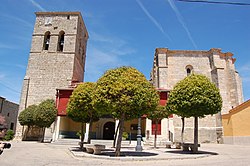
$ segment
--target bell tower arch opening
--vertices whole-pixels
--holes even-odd
[[[85,61],[81,60],[86,58],[86,51],[82,53],[83,58],[81,58],[78,52],[79,48],[79,45],[86,50],[88,37],[88,33],[80,12],[36,12],[36,20],[32,37],[32,41],[26,73],[24,78],[19,107],[19,113],[29,106],[34,104],[38,104],[44,100],[49,99],[56,99],[55,96],[57,89],[66,89],[71,87],[77,83],[84,81]],[[23,136],[22,127],[18,122],[16,132],[16,136],[21,140]],[[61,123],[56,123],[60,126],[57,131],[59,133],[69,133],[69,128],[63,128],[60,124],[64,123],[62,119]],[[60,119],[59,113],[57,119]]]

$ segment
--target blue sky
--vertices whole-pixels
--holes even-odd
[[[179,2],[175,0],[68,0],[1,0],[0,9],[0,95],[19,104],[20,93],[28,59],[35,16],[34,12],[39,11],[80,11],[87,27],[90,37],[88,42],[85,81],[96,81],[107,69],[125,65],[133,66],[145,74],[148,79],[152,66],[155,48],[164,47],[174,50],[208,50],[211,48],[221,48],[223,52],[232,52],[237,60],[235,64],[243,80],[244,100],[250,99],[250,23],[249,19],[250,13],[250,6],[219,5],[199,3],[191,3]],[[248,0],[234,0],[234,2],[243,2],[248,3]]]

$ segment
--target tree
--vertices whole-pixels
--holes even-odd
[[[144,114],[146,114],[151,111],[155,109],[159,102],[159,96],[157,92],[153,86],[147,80],[144,75],[134,68],[130,67],[121,67],[119,68],[113,69],[106,71],[102,77],[97,81],[95,102],[95,106],[98,110],[102,112],[111,114],[115,119],[119,119],[120,124],[119,127],[119,133],[117,141],[116,150],[116,156],[120,156],[120,150],[121,146],[122,136],[124,125],[124,121],[140,117]]]
[[[23,127],[24,125],[28,126],[28,128],[35,125],[35,114],[38,107],[37,105],[31,105],[29,106],[21,112],[20,113],[18,117],[19,122]]]
[[[175,114],[184,118],[194,117],[195,121],[194,120],[195,125],[194,130],[194,143],[195,147],[193,151],[195,154],[198,150],[198,118],[202,118],[208,115],[212,115],[217,113],[221,111],[222,105],[222,99],[220,95],[219,89],[212,83],[210,81],[206,76],[200,75],[195,75],[193,74],[178,82],[171,92],[167,104],[167,108],[171,113]]]
[[[48,99],[43,101],[39,104],[35,113],[35,125],[41,128],[42,128],[42,132],[43,134],[41,140],[43,142],[45,131],[46,126],[47,128],[51,126],[51,124],[55,121],[57,114],[57,110],[55,106],[55,103],[53,99]]]
[[[24,136],[24,140],[26,135],[30,129],[30,127],[36,126],[41,128],[42,130],[42,134],[41,141],[43,141],[44,137],[45,129],[46,127],[50,127],[53,122],[54,122],[57,115],[57,111],[56,109],[54,100],[50,99],[48,99],[43,101],[38,105],[30,105],[19,114],[18,119],[21,125],[24,126],[24,125],[28,126],[28,128],[26,133]]]
[[[83,123],[88,123],[90,124],[89,129],[90,127],[89,131],[88,144],[90,141],[90,134],[92,126],[92,122],[99,120],[99,116],[96,110],[94,109],[93,104],[93,99],[95,91],[95,83],[87,82],[86,82],[82,84],[79,84],[70,97],[70,99],[67,108],[67,116],[73,120],[77,122],[81,122],[81,141],[80,148],[83,148],[83,140],[84,136]]]
[[[29,106],[21,112],[20,113],[18,117],[19,122],[22,126],[26,126],[28,127],[26,131],[25,129],[24,138],[23,138],[25,141],[28,132],[30,131],[31,127],[36,125],[35,120],[35,118],[38,106],[36,105],[31,105]]]
[[[154,135],[155,133],[154,138],[154,148],[156,148],[157,137],[158,125],[159,121],[164,118],[169,116],[169,114],[166,108],[166,106],[158,105],[155,110],[151,112],[148,115],[147,113],[147,118],[148,118],[155,121],[156,122],[155,125],[156,125],[155,128]]]

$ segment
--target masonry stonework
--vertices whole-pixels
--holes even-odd
[[[46,99],[55,99],[56,93],[56,89],[61,88],[68,88],[72,84],[78,82],[82,82],[84,78],[84,73],[86,54],[86,49],[88,37],[88,33],[82,18],[80,12],[36,12],[36,19],[33,33],[29,59],[25,77],[23,83],[22,91],[20,101],[19,113],[32,104],[37,104]],[[16,137],[22,137],[22,128],[18,122]]]
[[[221,114],[227,113],[231,108],[235,107],[243,102],[243,95],[242,90],[241,79],[238,73],[235,69],[234,64],[235,60],[232,53],[222,53],[220,49],[211,49],[208,51],[196,51],[174,50],[170,50],[166,48],[157,48],[155,52],[154,59],[153,68],[151,74],[151,80],[153,84],[156,88],[161,89],[172,90],[176,83],[183,79],[187,76],[187,68],[191,69],[192,73],[202,74],[206,76],[213,82],[214,82],[219,89],[223,100],[223,107],[220,113],[212,116],[206,116],[205,118],[199,119],[199,142],[221,142],[222,131]],[[177,116],[172,116],[174,117],[168,121],[173,121],[173,126],[169,125],[170,127],[169,130],[173,136],[173,141],[180,141],[181,125],[181,119]],[[190,118],[186,119],[185,126],[185,136],[184,141],[193,141],[193,129],[194,119]]]
[[[9,101],[4,98],[0,96],[0,115],[4,117],[5,119],[7,129],[11,129],[11,130],[15,131],[16,127],[16,123],[18,112],[18,107],[19,105],[10,101]]]

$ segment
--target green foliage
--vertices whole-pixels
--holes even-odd
[[[35,122],[36,126],[41,127],[50,127],[51,124],[55,121],[57,114],[57,109],[56,109],[54,100],[50,99],[48,99],[42,102],[38,105],[37,111],[35,115]]]
[[[172,113],[180,116],[189,118],[190,117],[203,117],[206,115],[218,113],[220,110],[221,112],[222,104],[222,99],[219,92],[218,88],[212,83],[210,81],[206,76],[200,75],[196,75],[192,74],[176,84],[176,85],[170,94],[167,105],[167,110],[168,110]]]
[[[82,134],[81,130],[77,132],[76,135],[77,136],[80,138],[82,135]],[[84,136],[84,133],[83,134]]]
[[[7,131],[4,137],[4,140],[9,141],[13,139],[14,137],[14,131],[12,130],[7,130]]]
[[[76,89],[75,89],[70,97],[70,99],[67,108],[67,116],[71,118],[73,120],[77,122],[89,123],[91,121],[95,121],[99,120],[99,116],[96,110],[94,109],[93,104],[93,99],[95,91],[95,83],[87,82],[84,83],[79,85],[78,85]]]
[[[21,112],[20,113],[18,117],[19,123],[22,125],[31,126],[35,125],[35,115],[37,111],[38,106],[36,105],[31,105],[29,106]]]
[[[115,118],[120,119],[123,114],[125,114],[125,119],[127,120],[137,118],[141,115],[145,114],[155,109],[159,102],[159,96],[157,92],[153,86],[149,82],[144,75],[134,68],[130,67],[122,67],[110,70],[109,70],[97,81],[96,92],[95,104],[96,108],[104,114],[110,113]]]
[[[155,110],[147,114],[147,118],[148,118],[152,120],[159,119],[159,120],[164,118],[168,118],[169,114],[170,115],[167,109],[166,110],[166,106],[158,105]]]
[[[125,139],[127,139],[129,135],[128,134],[127,132],[123,132],[122,137]]]
[[[44,127],[50,127],[50,125],[54,122],[57,115],[57,110],[56,110],[54,101],[52,99],[48,99],[38,104],[40,105],[31,105],[25,109],[21,112],[20,113],[18,119],[21,125],[33,126]]]
[[[97,81],[96,88],[95,98],[94,102],[97,109],[101,114],[111,114],[115,119],[119,119],[120,126],[119,127],[119,132],[116,149],[115,156],[119,156],[120,152],[124,122],[124,120],[128,120],[132,119],[137,118],[142,115],[152,111],[155,109],[159,102],[159,96],[157,92],[153,86],[149,82],[144,75],[134,68],[130,67],[122,67],[118,68],[109,70]]]

